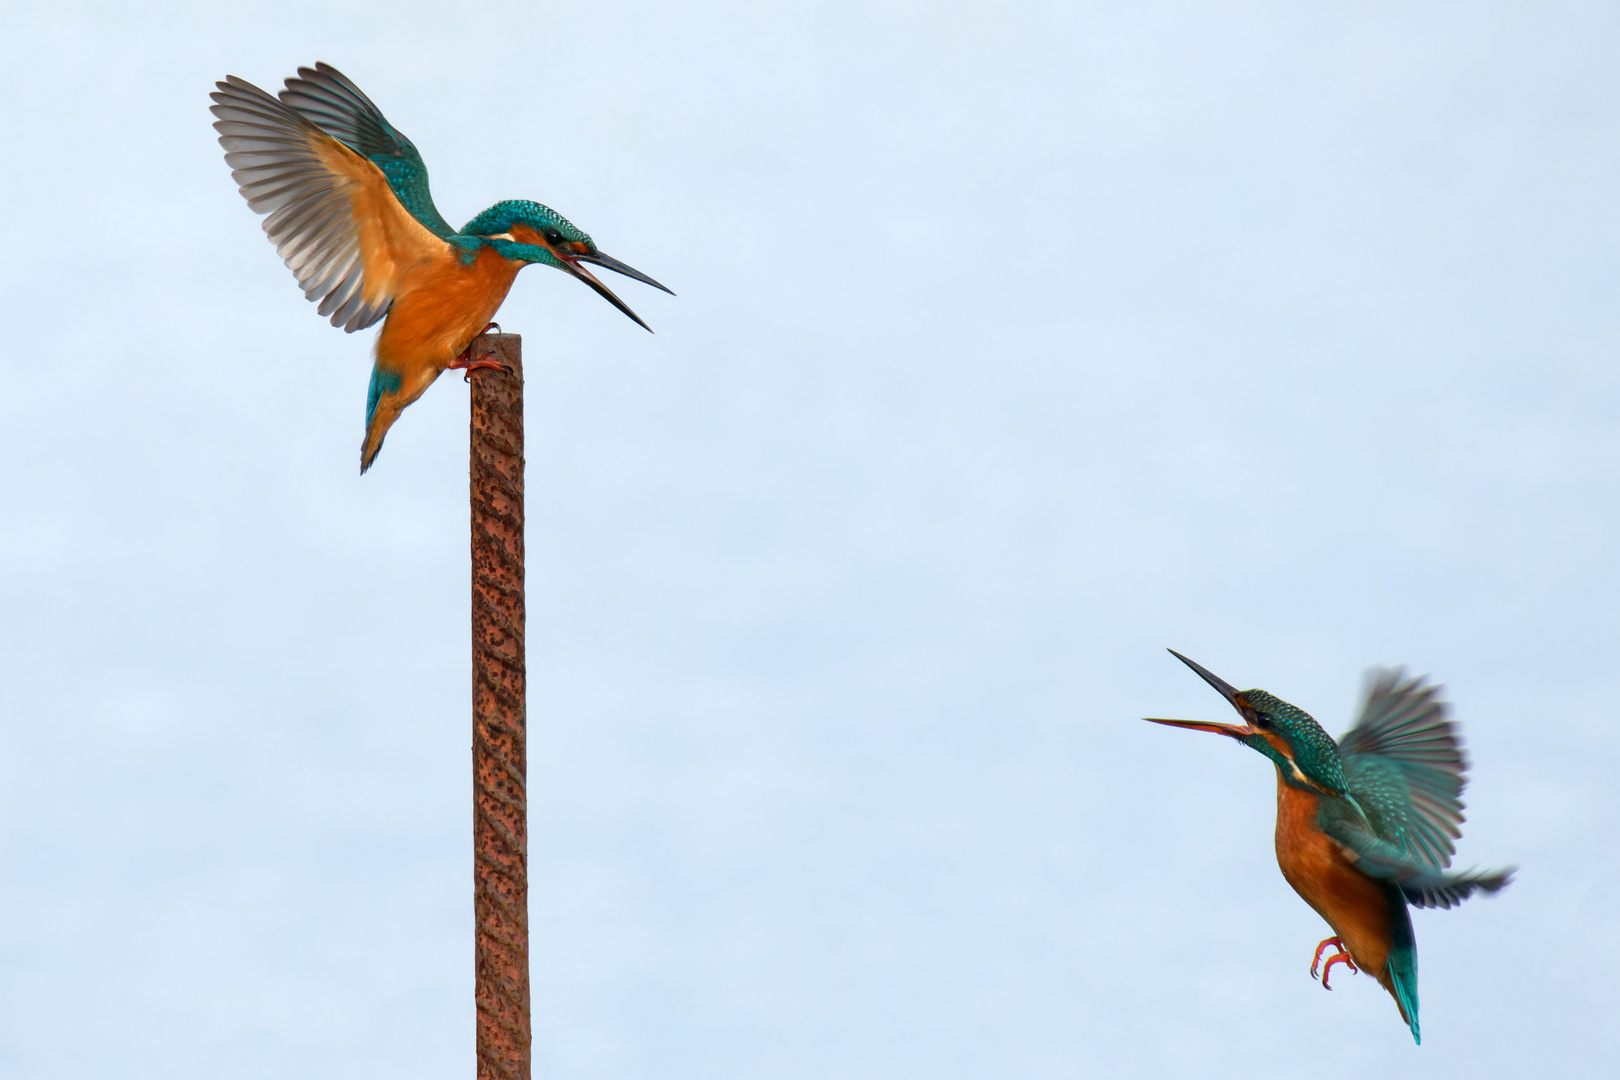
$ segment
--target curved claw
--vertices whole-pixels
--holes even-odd
[[[1332,937],[1321,941],[1316,949],[1310,971],[1313,978],[1319,978],[1325,989],[1331,990],[1329,975],[1334,964],[1342,963],[1354,973],[1360,970],[1354,962],[1340,938]],[[1318,967],[1322,962],[1322,955],[1331,946],[1336,952],[1327,959],[1318,977]]]
[[[1324,989],[1331,990],[1329,983],[1329,974],[1334,964],[1342,963],[1353,972],[1360,971],[1347,952],[1339,952],[1327,960],[1322,972],[1321,981]]]
[[[465,370],[464,381],[469,382],[472,371],[483,369],[491,369],[509,373],[513,370],[503,361],[490,357],[482,357],[475,359],[471,357],[471,344],[460,354],[446,366],[445,370]],[[491,322],[490,326],[497,326],[498,325]]]
[[[1336,951],[1343,952],[1344,948],[1342,940],[1337,937],[1331,937],[1320,942],[1316,948],[1310,972],[1313,979],[1319,978],[1318,969],[1322,959],[1322,955],[1331,945]]]

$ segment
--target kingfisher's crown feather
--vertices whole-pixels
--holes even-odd
[[[542,233],[553,231],[567,241],[585,243],[594,250],[595,246],[589,235],[551,208],[530,200],[506,200],[486,209],[465,225],[460,231],[464,235],[491,236],[509,232],[514,225],[525,224]]]

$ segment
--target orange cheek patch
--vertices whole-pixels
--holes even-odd
[[[1261,733],[1266,741],[1275,749],[1289,759],[1293,756],[1289,747],[1285,740],[1274,732],[1266,731]]]
[[[542,239],[539,233],[529,225],[522,223],[514,225],[510,231],[515,241],[527,244],[542,244]]]

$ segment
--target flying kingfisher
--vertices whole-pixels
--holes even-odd
[[[599,251],[590,237],[549,207],[527,200],[500,201],[458,230],[451,229],[432,203],[425,164],[412,142],[388,123],[375,104],[338,70],[322,62],[288,79],[278,98],[233,75],[216,84],[211,111],[234,178],[252,210],[266,215],[265,231],[319,313],[350,333],[387,318],[376,342],[360,471],[371,468],[389,428],[444,370],[502,366],[495,360],[469,358],[471,341],[487,329],[521,268],[535,262],[558,268],[583,281],[646,330],[650,328],[582,263],[593,263],[670,293],[662,284]]]
[[[1150,722],[1227,735],[1271,758],[1278,774],[1275,849],[1284,878],[1329,924],[1335,935],[1318,944],[1310,971],[1315,978],[1324,952],[1333,949],[1320,976],[1325,989],[1334,963],[1374,975],[1393,998],[1419,1044],[1416,946],[1407,906],[1451,908],[1478,890],[1493,894],[1509,883],[1514,870],[1446,874],[1464,818],[1460,798],[1468,765],[1438,688],[1407,677],[1401,668],[1371,672],[1366,699],[1356,724],[1337,744],[1309,714],[1261,689],[1239,691],[1184,655],[1169,650],[1226,698],[1243,718],[1242,724],[1147,718]]]

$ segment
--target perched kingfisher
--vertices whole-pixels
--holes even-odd
[[[1270,758],[1278,771],[1275,849],[1284,878],[1335,932],[1317,946],[1310,972],[1315,978],[1324,951],[1334,949],[1320,975],[1324,989],[1334,963],[1372,974],[1394,999],[1416,1042],[1420,1043],[1416,946],[1407,906],[1451,908],[1478,890],[1493,894],[1509,883],[1514,870],[1446,874],[1460,830],[1467,762],[1438,690],[1396,668],[1370,672],[1366,699],[1356,724],[1337,744],[1309,714],[1261,689],[1239,691],[1184,655],[1169,650],[1226,698],[1244,720],[1239,724],[1148,718],[1151,722],[1230,736]]]
[[[593,263],[670,293],[655,280],[600,252],[590,237],[549,207],[527,200],[508,200],[490,207],[457,232],[442,218],[432,202],[425,164],[412,142],[388,123],[375,104],[338,70],[322,62],[288,79],[278,98],[233,75],[216,84],[211,111],[234,178],[252,210],[269,215],[262,225],[310,301],[320,301],[319,313],[350,333],[387,317],[376,343],[360,472],[371,468],[389,428],[444,370],[501,366],[498,361],[468,357],[472,340],[488,329],[520,269],[533,262],[559,268],[584,282],[645,329],[651,329],[581,263]]]

